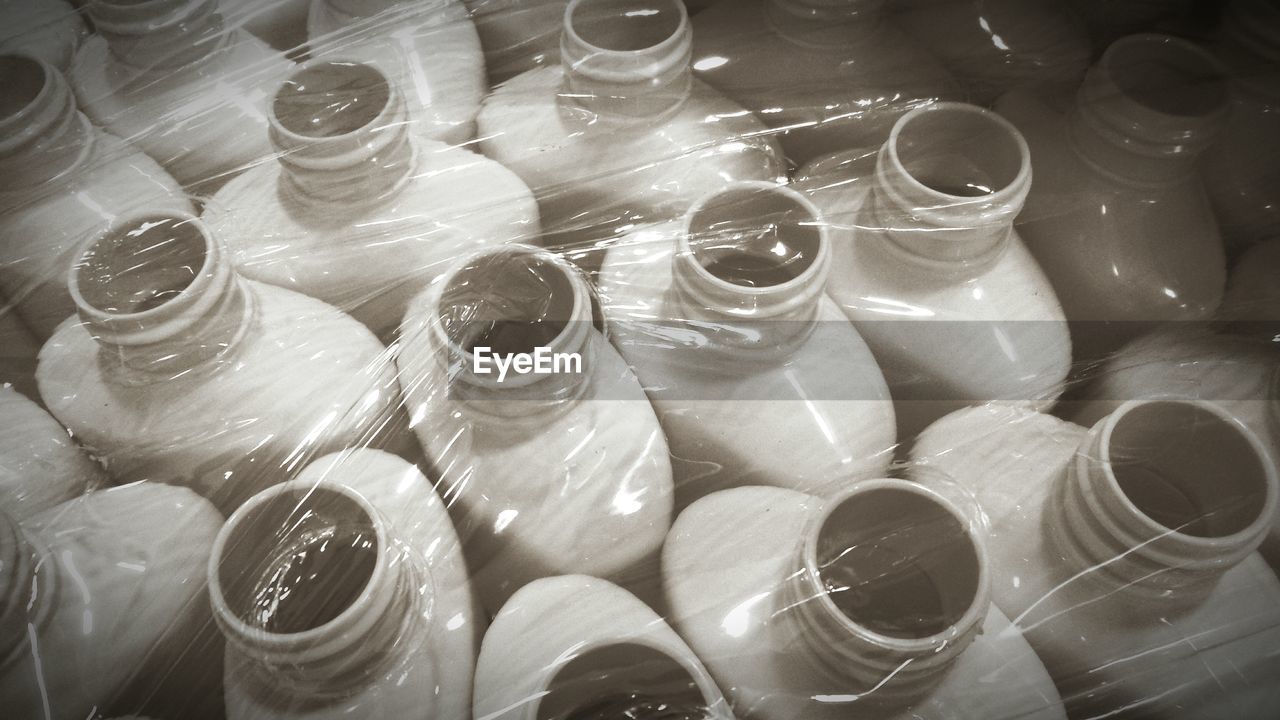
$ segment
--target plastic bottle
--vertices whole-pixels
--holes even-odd
[[[9,385],[29,398],[38,399],[39,395],[35,382],[35,373],[39,344],[19,317],[9,302],[0,295],[0,385]]]
[[[270,93],[292,69],[292,63],[277,51],[242,29],[226,27],[218,10],[218,0],[96,0],[88,5],[88,14],[98,32],[82,45],[68,74],[82,109],[94,123],[124,138],[159,162],[181,183],[199,194],[212,192],[229,178],[270,156],[267,116]]]
[[[496,86],[523,72],[560,62],[560,37],[567,0],[466,0],[466,4],[473,17],[484,48],[490,82]]]
[[[893,19],[918,43],[939,58],[963,82],[970,102],[988,105],[1003,93],[1017,87],[1059,84],[1075,85],[1080,81],[1091,60],[1090,42],[1084,25],[1058,0],[908,0],[896,4]]]
[[[355,450],[318,459],[294,479],[256,495],[231,516],[219,534],[207,567],[214,617],[227,640],[225,689],[228,720],[270,717],[306,719],[365,717],[454,720],[467,716],[479,633],[461,548],[444,505],[419,470],[397,457],[373,450]]]
[[[13,520],[22,521],[28,517],[74,498],[100,483],[103,478],[101,470],[69,436],[65,429],[34,402],[10,387],[0,387],[0,496],[4,510]]]
[[[488,89],[483,53],[474,24],[460,0],[313,0],[307,24],[311,58],[363,62],[377,67],[405,96],[411,112],[410,133],[420,138],[458,145],[471,141],[475,134],[475,118]]]
[[[584,576],[565,576],[534,581],[516,593],[498,614],[485,637],[477,667],[473,717],[512,720],[623,718],[669,718],[673,720],[733,720],[727,702],[694,652],[655,612],[624,590],[606,581]]]
[[[306,23],[312,0],[219,0],[219,8],[229,27],[242,28],[264,41],[272,47],[281,51],[301,51],[307,42]]]
[[[881,477],[894,456],[895,422],[889,390],[870,350],[824,290],[832,257],[831,226],[814,205],[792,189],[765,183],[732,184],[697,202],[684,219],[643,229],[626,237],[611,249],[597,281],[612,341],[635,372],[655,407],[670,445],[679,508],[714,490],[743,485],[773,485],[820,495],[843,477]]]
[[[519,174],[539,198],[547,242],[590,251],[600,243],[642,223],[678,218],[696,200],[734,180],[774,180],[786,174],[780,152],[756,117],[692,77],[689,65],[693,30],[680,0],[646,0],[642,6],[620,0],[573,0],[565,10],[561,66],[531,70],[502,85],[486,100],[477,123],[482,151]]]
[[[141,210],[190,212],[191,206],[175,180],[153,160],[115,136],[95,128],[79,110],[66,80],[52,65],[29,58],[9,55],[0,56],[0,74],[5,90],[0,103],[0,229],[0,286],[38,339],[44,341],[75,309],[66,289],[66,273],[78,245],[88,237],[106,229],[118,216]]]
[[[673,489],[667,442],[638,381],[603,335],[591,292],[583,276],[562,258],[521,245],[482,251],[465,259],[409,306],[397,365],[413,427],[439,478],[473,566],[473,581],[484,606],[494,614],[519,587],[541,577],[579,573],[618,581],[645,593],[657,578],[652,566],[671,522]],[[475,362],[488,353],[502,354],[513,364],[516,353],[536,353],[542,347],[548,372],[500,375],[490,362]]]
[[[224,237],[236,268],[243,276],[317,297],[353,315],[387,340],[402,320],[406,303],[461,255],[482,245],[538,235],[538,207],[525,183],[501,165],[469,151],[415,138],[410,130],[416,119],[397,84],[371,64],[319,60],[297,70],[277,91],[271,107],[271,140],[279,153],[279,162],[267,162],[232,180],[208,202],[203,218],[218,237]]]
[[[855,150],[822,159],[800,172],[799,184],[823,211],[832,232],[833,261],[827,288],[876,355],[895,401],[899,440],[907,441],[936,418],[959,407],[995,399],[1049,405],[1058,397],[1071,366],[1071,340],[1054,290],[1012,224],[1033,186],[1030,156],[1021,134],[994,113],[969,105],[945,103],[914,111],[901,118],[876,156]]]
[[[1212,404],[1170,399],[1131,401],[1090,429],[1018,408],[986,406],[951,414],[923,433],[912,454],[916,463],[944,473],[975,494],[990,523],[992,598],[1033,646],[1060,689],[1071,717],[1097,717],[1121,713],[1157,717],[1267,717],[1276,706],[1280,665],[1273,652],[1280,637],[1280,581],[1254,550],[1266,535],[1276,510],[1277,476],[1256,436],[1230,415]]]
[[[36,379],[51,413],[97,453],[117,480],[149,479],[189,485],[228,512],[250,495],[277,481],[280,470],[343,447],[394,444],[405,436],[392,363],[384,347],[359,323],[324,303],[290,291],[246,280],[234,273],[218,240],[194,216],[173,215],[128,217],[86,246],[69,279],[80,316],[64,323],[42,350]]]
[[[61,70],[67,69],[77,49],[88,35],[88,30],[76,9],[65,0],[0,0],[0,53],[23,54],[42,60]]]
[[[1142,332],[1141,321],[1196,320],[1210,316],[1221,302],[1226,273],[1221,235],[1196,170],[1197,157],[1216,139],[1228,112],[1228,96],[1220,65],[1204,51],[1187,42],[1160,35],[1135,35],[1115,42],[1089,72],[1075,99],[1018,90],[1000,99],[995,108],[1023,132],[1032,151],[1035,180],[1017,228],[1050,278],[1072,326],[1077,359],[1096,358]]]
[[[1201,170],[1205,185],[1229,246],[1237,251],[1264,240],[1280,236],[1280,204],[1275,200],[1280,194],[1280,8],[1264,0],[1242,0],[1230,4],[1214,43],[1214,50],[1227,66],[1230,81],[1232,110],[1218,145],[1204,156]]]
[[[210,618],[202,574],[222,518],[214,508],[188,489],[148,483],[136,484],[90,493],[27,518],[21,525],[0,512],[0,647],[5,658],[0,666],[0,705],[9,717],[78,720],[153,696],[159,684],[170,681],[194,692],[203,686],[200,675],[217,662],[216,657],[201,657],[194,663],[179,662],[199,645],[193,642]]]
[[[885,0],[723,0],[698,15],[694,23],[693,68],[696,76],[751,110],[777,132],[788,157],[799,166],[819,156],[857,146],[876,146],[883,143],[897,118],[912,109],[944,99],[961,100],[961,88],[938,61],[888,20]]]
[[[672,622],[725,690],[738,717],[748,720],[851,718],[1065,718],[1055,687],[1029,646],[990,603],[987,560],[980,533],[954,502],[918,485],[898,480],[873,480],[854,484],[826,501],[784,488],[746,487],[719,492],[700,500],[680,515],[663,550],[663,579]]]

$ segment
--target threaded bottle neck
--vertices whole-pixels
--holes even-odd
[[[125,370],[120,379],[146,383],[170,378],[206,364],[232,350],[245,335],[254,319],[254,300],[225,256],[222,246],[197,217],[181,213],[127,215],[85,248],[70,270],[69,291],[85,328],[99,344],[104,359],[117,363]]]
[[[785,585],[787,617],[797,624],[808,659],[824,681],[855,697],[855,701],[900,706],[918,699],[936,684],[979,633],[990,605],[987,563],[983,541],[960,510],[942,496],[918,484],[899,480],[877,480],[861,483],[825,503],[812,520],[799,549],[799,566]]]
[[[696,321],[707,333],[708,347],[733,352],[790,348],[812,326],[832,260],[827,224],[817,206],[792,189],[767,182],[738,182],[697,201],[683,219],[672,261],[673,285],[681,305],[680,317]]]
[[[28,190],[71,172],[82,164],[91,150],[93,135],[88,121],[78,110],[70,87],[61,73],[44,61],[17,55],[0,55],[0,84],[5,88],[0,104],[0,191],[17,191]]]
[[[0,510],[0,673],[25,652],[29,645],[31,632],[42,627],[56,606],[59,587],[57,570],[54,562],[33,539],[25,534],[16,519]]]
[[[121,63],[138,69],[167,72],[203,59],[223,46],[227,36],[217,0],[92,0],[87,6],[87,11],[97,30],[107,42],[111,54]]]
[[[210,595],[217,624],[227,640],[254,666],[258,681],[312,700],[346,696],[376,679],[388,665],[405,654],[419,650],[421,623],[427,622],[432,588],[427,571],[413,551],[393,537],[385,520],[361,495],[341,485],[300,480],[282,484],[256,495],[232,514],[216,539],[209,569]]]
[[[1010,123],[989,110],[966,104],[946,102],[913,110],[898,120],[878,155],[869,207],[874,228],[911,256],[933,263],[984,266],[1006,249],[1014,220],[1023,207],[1030,188],[1032,175],[1029,149],[1023,137]]]
[[[1045,520],[1057,547],[1078,572],[1090,570],[1093,577],[1142,597],[1193,602],[1211,589],[1220,576],[1254,551],[1265,538],[1277,503],[1277,476],[1256,436],[1235,418],[1211,403],[1174,400],[1130,401],[1091,430],[1063,476],[1049,509],[1054,516]]]
[[[1179,183],[1195,171],[1197,157],[1215,141],[1227,118],[1229,97],[1224,69],[1210,54],[1187,41],[1161,35],[1148,34],[1128,36],[1112,44],[1086,74],[1069,119],[1069,133],[1074,150],[1092,169],[1123,183],[1158,186]]]
[[[438,362],[447,369],[449,397],[464,403],[478,415],[506,419],[537,415],[571,406],[587,391],[601,333],[598,305],[586,280],[570,263],[548,252],[522,245],[508,245],[478,252],[462,260],[433,286],[428,303],[430,313],[425,330]],[[510,367],[504,378],[495,358],[512,358],[523,355],[546,358],[547,372]]]
[[[317,61],[299,69],[279,87],[272,104],[270,117],[271,139],[283,169],[282,180],[285,190],[298,201],[313,207],[356,207],[379,204],[396,195],[407,184],[415,168],[415,152],[409,137],[410,122],[404,97],[392,81],[372,65],[342,61]]]
[[[628,124],[665,118],[684,104],[692,89],[692,27],[682,0],[571,0],[566,9],[560,51],[567,86],[561,95],[562,107],[569,111],[586,111],[594,122]]]
[[[765,9],[766,18],[776,32],[797,44],[824,47],[850,46],[857,43],[860,29],[872,30],[883,17],[884,0],[766,0]]]

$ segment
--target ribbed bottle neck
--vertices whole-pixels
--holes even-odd
[[[247,333],[256,316],[253,297],[229,261],[222,246],[198,218],[182,213],[128,215],[87,245],[72,267],[67,286],[84,327],[100,346],[102,358],[123,368],[118,380],[143,384],[164,380],[209,367],[211,362],[234,350]]]
[[[223,47],[228,37],[217,0],[93,0],[86,5],[88,13],[100,35],[106,40],[111,54],[121,63],[139,69],[162,73],[200,61]]]
[[[1227,118],[1229,107],[1225,70],[1211,55],[1189,42],[1167,36],[1148,34],[1128,36],[1112,44],[1087,73],[1069,117],[1069,135],[1073,149],[1092,169],[1116,181],[1141,186],[1161,186],[1179,183],[1195,172],[1197,157],[1216,140]]]
[[[0,510],[0,674],[29,648],[32,632],[40,629],[56,609],[59,587],[56,563],[33,538],[28,536],[14,518]]]
[[[4,88],[4,97],[0,98],[0,192],[26,191],[72,173],[83,165],[92,149],[93,130],[85,116],[78,111],[70,86],[57,70],[44,61],[17,55],[2,55],[0,59],[0,83]]]
[[[869,231],[882,233],[891,243],[918,261],[955,269],[986,266],[1004,251],[1013,233],[1013,222],[1023,206],[1031,186],[1030,152],[1021,134],[1007,121],[992,112],[975,106],[948,102],[915,109],[898,120],[879,153],[867,208],[870,214]]]
[[[1127,403],[1092,428],[1059,481],[1045,521],[1057,548],[1075,572],[1085,573],[1132,596],[1175,602],[1195,602],[1209,592],[1220,577],[1254,551],[1267,534],[1277,503],[1277,475],[1257,437],[1229,413],[1210,403],[1173,400],[1147,400]]]
[[[406,654],[419,651],[429,619],[433,589],[428,571],[414,552],[395,537],[383,516],[360,494],[342,485],[292,481],[259,493],[234,512],[216,538],[209,568],[210,593],[215,619],[227,642],[248,659],[258,681],[311,700],[344,697],[376,680],[387,667]]]
[[[832,262],[828,225],[817,206],[792,189],[767,182],[738,182],[696,201],[679,225],[672,262],[673,287],[679,304],[678,317],[695,322],[706,331],[707,348],[716,352],[717,358],[727,353],[786,351],[811,331]]]
[[[784,586],[785,622],[795,622],[806,662],[819,674],[818,679],[863,702],[895,706],[906,705],[926,694],[944,675],[980,632],[990,604],[987,562],[983,541],[960,509],[937,493],[918,484],[900,480],[866,481],[827,501],[813,517],[797,551],[797,567]]]
[[[571,113],[585,112],[591,124],[626,125],[651,123],[669,116],[682,107],[692,90],[692,27],[682,0],[571,0],[566,9],[561,40],[561,54],[566,86],[560,96],[562,108]]]
[[[589,389],[593,367],[602,338],[598,305],[586,280],[576,268],[556,255],[529,246],[508,245],[484,250],[464,258],[435,284],[428,297],[429,315],[424,329],[437,362],[447,371],[449,398],[464,403],[478,419],[487,417],[502,422],[563,411],[577,402]],[[548,359],[550,371],[522,373],[512,366],[503,379],[494,356],[512,357],[516,354],[540,354]],[[576,355],[577,363],[566,359]]]
[[[878,27],[884,16],[884,0],[765,0],[764,10],[767,21],[778,34],[797,44],[824,47],[855,47],[861,38]]]
[[[416,168],[416,152],[409,133],[411,123],[403,93],[375,66],[356,62],[340,61],[317,61],[299,69],[279,87],[271,107],[270,134],[281,165],[283,189],[298,202],[317,209],[354,208],[376,205],[395,197],[410,180]]]

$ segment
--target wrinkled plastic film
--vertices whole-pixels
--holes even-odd
[[[44,0],[0,3],[0,709],[12,718],[319,718],[777,720],[796,718],[1271,718],[1280,706],[1280,529],[1280,386],[1277,189],[1280,13],[1267,1],[1126,3],[827,0],[430,0]]]

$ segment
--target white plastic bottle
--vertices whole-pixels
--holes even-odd
[[[75,442],[64,429],[37,404],[10,387],[0,387],[0,500],[4,510],[11,518],[18,521],[72,499],[101,483],[104,478],[102,471]]]

